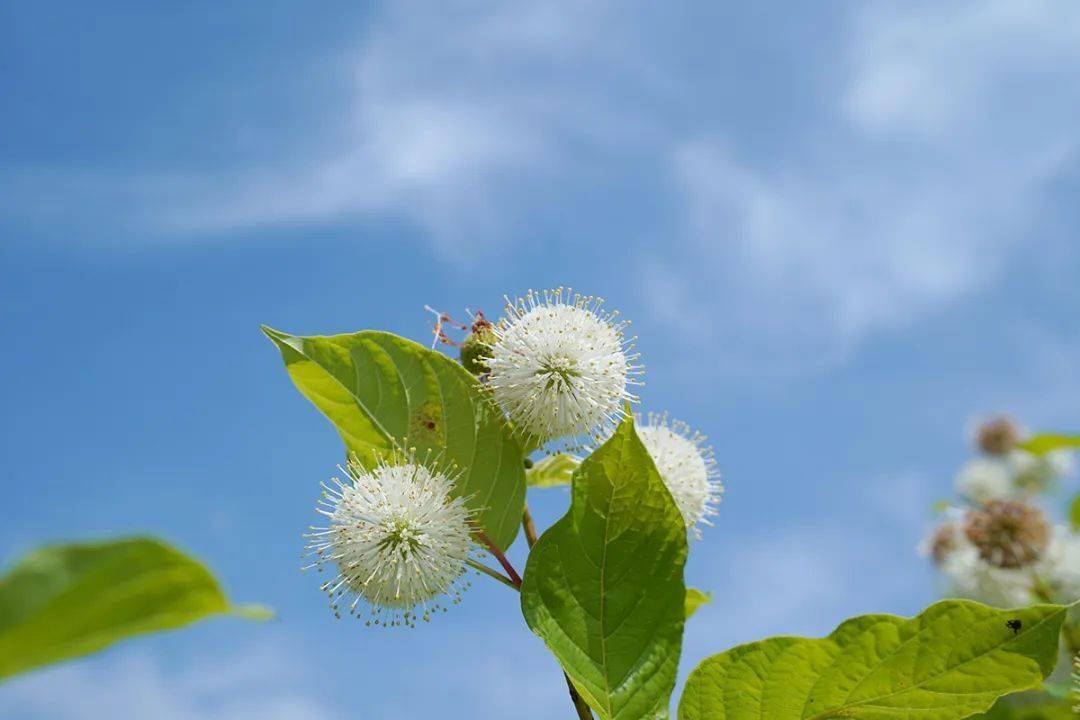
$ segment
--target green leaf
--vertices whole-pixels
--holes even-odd
[[[145,537],[106,542],[45,546],[23,557],[0,582],[0,679],[47,664],[95,652],[133,635],[181,627],[206,616],[233,611],[213,575],[201,564],[161,541]]]
[[[1035,455],[1044,455],[1055,450],[1064,449],[1080,449],[1080,435],[1069,435],[1053,433],[1044,433],[1035,435],[1020,443],[1018,447]]]
[[[679,720],[759,720],[823,720],[827,718],[860,718],[866,720],[954,720],[987,710],[1002,695],[1038,687],[1055,666],[1060,629],[1068,608],[1047,604],[1014,610],[1000,610],[967,600],[948,600],[935,604],[911,620],[889,615],[867,615],[848,620],[825,639],[779,637],[741,646],[704,660],[688,679],[679,708]]]
[[[360,462],[369,466],[395,448],[415,448],[421,457],[431,451],[462,470],[456,490],[477,513],[477,520],[494,543],[504,550],[514,541],[525,505],[524,456],[501,412],[491,403],[476,379],[454,360],[390,333],[371,331],[332,336],[296,337],[264,327],[263,331],[280,348],[287,370],[298,389],[332,421],[348,449]]]
[[[579,459],[571,455],[562,453],[557,453],[548,456],[536,463],[533,467],[526,471],[526,479],[528,487],[550,487],[569,484],[573,473],[580,463]]]
[[[601,720],[631,720],[666,713],[677,670],[685,615],[686,589],[682,578],[688,545],[683,519],[628,417],[607,442],[582,462],[573,475],[571,509],[541,537],[529,555],[521,594],[522,610],[529,627],[546,642],[585,700],[599,713]]]
[[[688,619],[703,605],[710,603],[712,594],[695,588],[687,588],[685,600],[685,617]]]
[[[1071,704],[1067,699],[1055,698],[1049,694],[1028,692],[1002,698],[987,712],[971,716],[969,720],[1075,720]]]
[[[933,514],[938,515],[942,514],[949,510],[953,506],[953,502],[949,500],[939,500],[932,504],[932,510]]]

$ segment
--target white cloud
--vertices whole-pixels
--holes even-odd
[[[877,133],[921,134],[939,138],[980,129],[997,131],[997,140],[1013,145],[1027,141],[1037,149],[1048,139],[1032,136],[1032,130],[1048,125],[1073,135],[1076,124],[1066,115],[1050,112],[1056,107],[1071,107],[1078,94],[1070,81],[1080,66],[1080,12],[1075,5],[1043,0],[1019,3],[1008,0],[963,1],[943,3],[876,4],[864,10],[854,28],[852,46],[853,76],[846,92],[844,106],[850,118],[864,129]],[[1014,102],[1022,96],[1027,101],[1019,106]]]
[[[349,117],[348,130],[323,139],[322,147],[292,164],[273,160],[260,167],[238,168],[233,176],[211,180],[214,189],[174,208],[164,219],[179,230],[213,230],[273,224],[335,221],[370,213],[400,214],[421,225],[446,255],[490,242],[506,229],[520,195],[541,190],[575,165],[575,145],[594,151],[634,135],[634,123],[621,118],[591,83],[611,63],[595,30],[615,20],[605,0],[583,3],[433,3],[408,0],[387,5],[349,61],[355,67],[355,90],[343,110]]]
[[[222,205],[185,214],[201,223],[233,225],[322,220],[363,212],[403,212],[424,226],[447,255],[512,234],[516,216],[544,204],[542,185],[608,164],[628,170],[618,156],[640,151],[672,161],[671,187],[684,198],[686,215],[667,230],[665,251],[643,250],[642,276],[653,292],[658,317],[710,344],[721,332],[747,339],[732,361],[762,371],[761,357],[773,358],[774,370],[832,365],[874,331],[901,326],[980,290],[997,279],[1040,208],[1040,190],[1074,159],[1080,132],[1068,110],[1080,100],[1080,90],[1066,80],[1080,68],[1080,11],[1047,1],[1018,5],[1001,0],[989,3],[877,4],[861,10],[848,27],[848,45],[821,93],[835,93],[832,126],[810,127],[789,156],[769,165],[735,152],[725,134],[696,133],[663,112],[659,100],[674,89],[683,67],[654,44],[633,42],[647,32],[648,15],[638,6],[614,14],[605,2],[563,6],[398,3],[391,6],[359,51],[353,132],[324,160],[283,176],[279,169],[249,174]],[[801,355],[798,364],[785,360],[787,351]]]
[[[312,127],[303,148],[267,147],[262,161],[203,177],[177,175],[93,186],[94,203],[189,236],[240,228],[335,222],[389,213],[422,227],[443,258],[466,258],[475,248],[506,248],[539,217],[571,241],[616,222],[621,211],[642,219],[642,236],[619,242],[629,245],[658,320],[707,344],[730,339],[723,357],[756,373],[831,366],[875,332],[903,326],[983,290],[999,279],[1041,211],[1044,188],[1075,162],[1080,136],[1074,110],[1080,103],[1080,5],[1047,1],[873,3],[856,7],[832,43],[813,45],[809,35],[797,34],[805,52],[773,56],[781,72],[753,64],[754,83],[701,82],[754,55],[726,49],[724,34],[765,31],[751,19],[721,24],[705,6],[681,5],[677,13],[656,13],[647,3],[485,3],[400,0],[374,13],[355,49],[341,56],[355,82],[323,127]],[[761,105],[790,119],[763,128],[744,107]],[[597,188],[611,188],[615,203],[591,202]],[[8,204],[26,205],[20,192]],[[822,11],[820,23],[838,20]]]
[[[205,656],[182,668],[170,668],[155,655],[142,648],[130,649],[37,672],[9,682],[0,695],[0,718],[39,718],[51,720],[100,720],[120,718],[152,718],[156,720],[336,720],[344,717],[312,691],[314,679],[299,672],[305,664],[298,662],[294,652],[278,644],[265,642],[228,653]]]
[[[1044,187],[1075,163],[1080,134],[1073,110],[1080,104],[1080,88],[1068,80],[1080,69],[1080,5],[996,2],[877,5],[862,12],[850,33],[849,73],[836,100],[836,125],[805,140],[820,146],[765,170],[736,155],[723,139],[708,136],[680,143],[672,153],[674,174],[686,192],[689,232],[696,238],[697,276],[684,274],[682,293],[728,313],[729,325],[703,325],[744,334],[774,348],[797,350],[816,346],[826,365],[875,330],[900,326],[979,290],[999,277],[1040,211]],[[765,354],[753,348],[753,361]]]

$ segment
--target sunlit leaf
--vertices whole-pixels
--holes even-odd
[[[429,453],[462,469],[456,490],[476,512],[478,522],[494,542],[505,550],[515,538],[524,507],[525,482],[523,452],[501,413],[486,396],[475,377],[450,358],[393,334],[374,331],[332,336],[297,337],[263,327],[264,332],[280,349],[288,371],[298,389],[334,423],[346,446],[361,463],[370,465],[396,447],[415,448],[420,457]]]
[[[526,477],[527,485],[531,487],[549,487],[569,484],[573,473],[580,463],[579,459],[571,455],[562,453],[558,453],[548,456],[539,461],[531,468],[526,471]]]
[[[779,637],[741,646],[704,660],[688,679],[679,708],[679,720],[824,720],[828,718],[860,718],[866,720],[958,720],[989,709],[1000,696],[1038,687],[1055,666],[1060,630],[1068,608],[1051,604],[1015,610],[999,610],[972,601],[948,600],[935,604],[911,620],[889,615],[867,615],[848,620],[825,639]]]
[[[264,619],[270,615],[268,610],[253,611],[254,606],[231,607],[214,577],[202,564],[160,541],[144,537],[106,542],[45,546],[25,556],[0,580],[0,679],[47,664],[95,652],[129,636],[180,627],[210,615],[228,613]]]
[[[1035,435],[1020,443],[1018,447],[1035,455],[1044,455],[1055,450],[1066,449],[1080,449],[1080,435],[1071,435],[1052,433],[1044,433]]]
[[[687,588],[685,602],[685,614],[686,618],[690,618],[701,606],[711,602],[711,594],[695,588]]]
[[[686,591],[682,575],[687,552],[685,523],[634,429],[632,419],[626,419],[607,442],[582,462],[573,475],[571,509],[541,537],[529,556],[521,595],[522,609],[530,628],[546,642],[578,689],[602,720],[629,720],[665,714],[676,675],[686,608]]]

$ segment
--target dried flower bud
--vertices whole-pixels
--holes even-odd
[[[1021,432],[1018,426],[1009,418],[1005,416],[1000,416],[984,423],[978,428],[976,437],[978,445],[985,453],[992,455],[1004,455],[1014,449],[1021,439]]]
[[[484,318],[483,312],[478,312],[471,327],[471,331],[460,346],[460,362],[469,372],[475,375],[486,375],[490,370],[486,361],[492,357],[491,345],[495,340],[495,335],[492,330],[492,323]]]
[[[968,511],[964,531],[967,538],[977,549],[981,558],[989,564],[1002,568],[1019,568],[1028,566],[1040,559],[1048,544],[1050,537],[1050,528],[1042,511],[1021,501],[992,500],[979,509]]]
[[[958,528],[957,524],[953,522],[946,522],[937,528],[929,539],[928,544],[929,552],[935,565],[941,566],[949,556],[959,547]]]

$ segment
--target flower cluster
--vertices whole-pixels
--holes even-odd
[[[1039,602],[1071,602],[1080,597],[1080,538],[1066,525],[1054,525],[1036,500],[1059,479],[1073,472],[1073,456],[1066,450],[1037,455],[1021,448],[1026,433],[1008,418],[997,418],[981,424],[974,435],[979,455],[966,463],[957,476],[956,487],[964,502],[946,509],[944,519],[925,542],[923,548],[946,578],[950,595],[972,598],[1001,607],[1014,607]]]
[[[632,352],[634,338],[623,335],[629,322],[618,320],[618,313],[602,311],[603,300],[561,288],[540,293],[529,291],[524,298],[507,302],[505,318],[490,328],[487,385],[512,424],[521,431],[526,442],[538,446],[556,440],[603,441],[625,415],[627,404],[639,401],[628,386],[641,384],[642,367],[635,363],[639,356]],[[639,421],[637,431],[690,530],[699,538],[699,524],[709,522],[722,491],[712,450],[705,444],[706,438],[679,421],[669,421],[666,415],[650,414],[644,423]]]
[[[353,461],[344,470],[346,477],[326,483],[318,511],[330,520],[326,527],[314,528],[307,536],[312,568],[332,570],[332,577],[321,585],[337,615],[345,608],[350,614],[366,617],[369,625],[410,625],[459,600],[467,567],[489,571],[470,556],[475,546],[473,520],[465,501],[455,494],[452,474],[436,465],[407,454],[367,467]],[[629,388],[641,384],[642,367],[617,313],[603,310],[603,300],[559,288],[507,302],[505,315],[494,323],[477,314],[459,355],[463,366],[477,376],[527,448],[540,448],[554,442],[585,445],[603,440],[626,415],[628,404],[639,401]],[[708,524],[722,491],[713,455],[703,436],[664,415],[651,415],[638,426],[639,436],[682,515],[689,533],[700,536],[699,524]],[[441,330],[450,317],[437,312],[436,338],[452,343]]]

